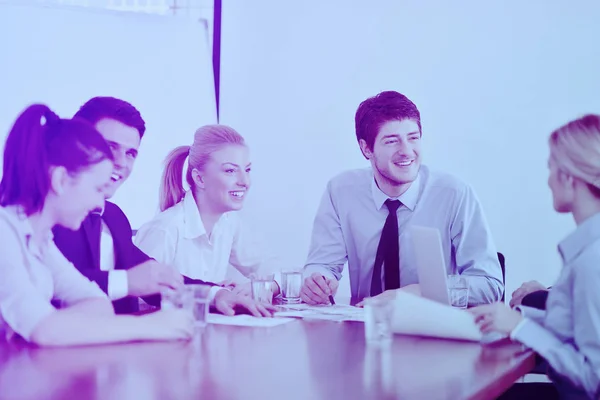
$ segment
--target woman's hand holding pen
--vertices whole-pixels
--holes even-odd
[[[335,279],[327,278],[321,274],[317,273],[314,273],[305,279],[301,291],[301,299],[306,303],[311,305],[322,304],[336,304],[332,301],[340,283]]]

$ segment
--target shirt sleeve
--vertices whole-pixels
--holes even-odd
[[[462,194],[458,194],[456,214],[450,226],[451,231],[452,245],[455,250],[457,272],[467,278],[470,287],[469,294],[469,306],[473,306],[495,302],[500,300],[504,291],[502,273],[494,243],[481,206],[474,192],[470,187],[466,186]]]
[[[50,298],[46,295],[33,283],[32,278],[26,268],[27,257],[26,250],[19,240],[18,233],[5,218],[0,218],[0,236],[2,240],[2,255],[0,259],[0,313],[4,321],[13,331],[29,341],[34,330],[42,321],[56,311],[50,302]],[[43,279],[43,276],[37,276],[36,279]]]
[[[135,244],[141,251],[154,259],[158,262],[170,266],[172,266],[174,262],[176,249],[176,237],[171,233],[165,229],[147,224],[149,225],[142,226],[135,237]]]
[[[80,273],[72,263],[67,260],[53,243],[52,241],[48,248],[48,266],[52,273],[54,284],[54,297],[61,300],[61,304],[68,306],[72,305],[84,300],[95,298],[107,298],[107,296],[96,283],[91,281]]]
[[[329,183],[322,197],[321,202],[314,221],[310,247],[306,263],[304,269],[304,275],[307,276],[317,272],[328,278],[339,280],[341,279],[344,266],[347,260],[347,251],[342,231],[340,219],[333,202],[331,188],[331,183]]]
[[[543,310],[531,307],[521,305],[514,308],[519,311],[520,311],[523,316],[528,319],[538,323],[539,324],[543,324],[544,319],[546,314],[546,310]]]
[[[113,270],[108,272],[108,295],[111,300],[117,300],[126,297],[128,294],[128,278],[126,270]]]
[[[574,271],[573,292],[573,315],[574,339],[565,343],[543,326],[531,320],[525,320],[520,328],[513,331],[511,338],[519,341],[531,348],[541,355],[558,374],[563,376],[569,380],[577,387],[584,389],[594,399],[600,384],[600,367],[599,363],[600,359],[600,292],[598,288],[600,284],[600,270],[595,262],[593,265],[578,265],[584,268]]]

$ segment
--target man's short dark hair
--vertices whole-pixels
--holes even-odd
[[[112,119],[120,122],[130,127],[135,128],[139,133],[141,139],[146,131],[145,123],[139,111],[131,104],[123,100],[112,97],[104,97],[98,96],[87,101],[77,112],[73,118],[82,118],[94,125],[103,119]]]

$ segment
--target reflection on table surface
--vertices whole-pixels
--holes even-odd
[[[0,398],[25,399],[89,398],[96,399],[183,399],[188,398],[239,399],[281,396],[287,399],[337,399],[382,398],[425,399],[494,398],[533,367],[533,356],[519,345],[508,342],[485,346],[475,343],[395,335],[391,347],[380,349],[365,345],[363,324],[359,322],[299,321],[269,328],[209,325],[190,342],[146,342],[73,348],[40,349],[21,342],[0,342]]]

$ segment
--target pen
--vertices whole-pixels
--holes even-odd
[[[329,298],[329,300],[331,304],[331,305],[335,305],[336,304],[332,295],[330,293]],[[323,275],[322,277],[326,284],[328,284],[327,281],[327,280]]]

